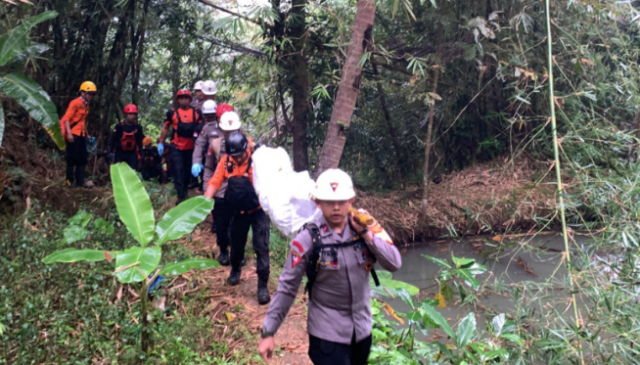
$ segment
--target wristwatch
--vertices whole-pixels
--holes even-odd
[[[260,335],[262,339],[275,336],[274,335],[274,333],[268,331],[263,327],[260,332]]]

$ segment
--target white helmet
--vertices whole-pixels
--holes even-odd
[[[199,80],[201,81],[197,81],[194,86],[194,91],[201,90],[202,90],[204,82],[205,81]]]
[[[206,100],[203,104],[202,109],[202,113],[205,115],[212,115],[210,114],[216,115],[217,105],[216,101],[212,100]]]
[[[215,82],[211,80],[207,80],[203,82],[202,88],[202,92],[206,95],[213,95],[217,94],[217,87]]]
[[[241,129],[241,123],[239,115],[233,111],[228,111],[223,114],[219,122],[219,127],[224,131],[233,131]]]
[[[319,200],[338,201],[344,201],[355,197],[355,192],[351,178],[347,173],[339,169],[330,169],[325,171],[318,177],[314,194],[314,197]]]

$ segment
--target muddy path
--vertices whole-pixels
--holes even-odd
[[[234,287],[228,286],[224,283],[230,272],[230,267],[221,267],[198,273],[188,273],[173,281],[169,289],[197,280],[200,294],[204,300],[201,316],[210,315],[213,325],[223,331],[220,341],[227,343],[230,353],[239,351],[257,353],[257,347],[260,340],[259,333],[269,305],[260,306],[257,301],[257,278],[254,255],[250,252],[247,256],[247,263],[242,272],[240,285]],[[306,328],[307,299],[301,290],[284,322],[276,336],[277,349],[272,364],[281,365],[310,365],[311,363],[307,355],[308,347],[308,336]],[[217,257],[216,236],[207,229],[194,231],[191,242],[180,242],[190,248],[199,256]],[[269,290],[272,296],[276,292],[279,270],[273,270],[277,264],[272,262],[272,272],[269,284]],[[210,216],[202,227],[210,227]]]

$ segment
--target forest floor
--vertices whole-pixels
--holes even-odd
[[[198,288],[202,291],[209,292],[206,303],[202,303],[204,310],[200,315],[210,315],[210,321],[224,325],[222,340],[227,342],[231,352],[240,351],[256,351],[260,340],[259,333],[269,305],[260,306],[257,301],[257,275],[255,269],[255,261],[253,252],[248,248],[247,253],[247,262],[242,272],[240,285],[233,287],[229,286],[224,283],[230,272],[230,267],[221,267],[205,271],[197,274],[199,282]],[[306,330],[307,299],[301,290],[286,318],[276,336],[276,344],[281,349],[274,354],[273,364],[280,365],[306,365],[311,363],[307,355],[308,345],[308,336]],[[192,236],[191,242],[182,242],[199,256],[208,256],[214,259],[217,255],[216,236],[208,230],[197,230]],[[275,292],[282,262],[277,262],[272,258],[272,271],[269,287],[272,297]],[[170,291],[176,288],[180,289],[189,287],[188,282],[192,280],[192,274],[188,273],[176,279],[166,290]],[[225,336],[231,327],[240,327],[246,330],[249,336],[237,338],[237,336]],[[203,225],[209,226],[211,222],[209,218]]]

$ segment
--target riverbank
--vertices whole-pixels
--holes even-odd
[[[461,171],[441,176],[438,183],[431,183],[427,208],[424,214],[422,206],[422,188],[414,188],[384,193],[359,192],[356,206],[368,210],[390,233],[397,244],[403,244],[439,238],[445,236],[454,237],[483,234],[494,234],[539,228],[539,221],[552,218],[554,211],[554,190],[552,185],[538,182],[541,176],[540,169],[529,161],[521,161],[512,165],[499,160],[493,162],[475,165]]]

